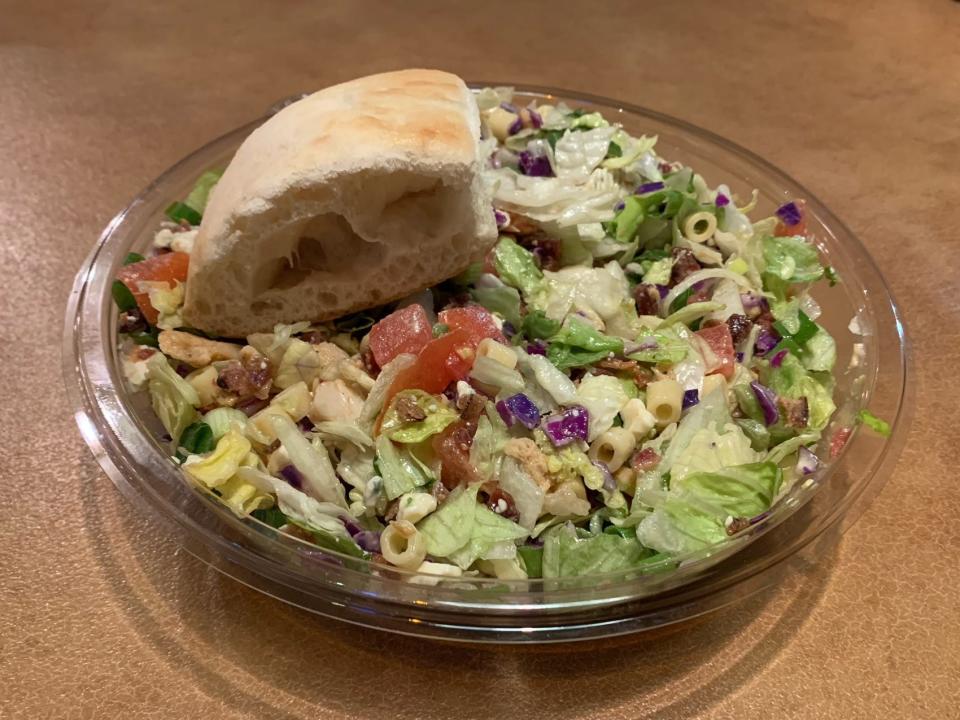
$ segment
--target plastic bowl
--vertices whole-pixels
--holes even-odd
[[[866,406],[892,423],[890,439],[856,428],[841,455],[781,499],[765,519],[722,544],[684,559],[679,568],[646,574],[632,573],[553,580],[505,581],[485,578],[434,587],[418,584],[410,573],[372,573],[368,563],[320,551],[249,518],[240,519],[220,503],[187,484],[159,441],[160,429],[143,395],[126,392],[116,350],[116,314],[109,287],[126,253],[147,248],[169,201],[185,196],[198,174],[211,167],[225,166],[240,143],[265,117],[220,137],[179,162],[150,185],[108,225],[77,276],[67,310],[64,344],[64,374],[80,430],[104,471],[133,504],[164,520],[184,548],[219,570],[263,592],[316,613],[362,625],[419,636],[483,642],[542,642],[593,638],[643,630],[691,618],[751,595],[817,560],[856,519],[884,483],[902,443],[905,408],[906,342],[898,311],[883,278],[863,246],[827,207],[799,184],[757,156],[709,132],[664,115],[611,100],[550,89],[529,88],[518,92],[519,101],[565,102],[599,112],[636,134],[659,135],[658,153],[691,165],[712,184],[726,182],[740,198],[759,190],[758,218],[768,214],[789,198],[807,199],[808,223],[824,257],[839,273],[843,281],[834,287],[822,286],[815,295],[824,309],[821,321],[837,339],[839,375],[835,395],[839,409],[818,454],[824,458],[832,435]],[[844,371],[858,341],[865,345],[861,362]],[[855,316],[864,336],[853,336],[847,326]]]

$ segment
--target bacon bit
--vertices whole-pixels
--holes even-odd
[[[638,365],[633,374],[633,380],[639,389],[644,389],[651,382],[655,379],[655,374],[652,368],[638,364]]]
[[[671,253],[674,263],[671,272],[671,277],[670,282],[671,286],[678,284],[691,274],[700,270],[701,266],[691,251],[685,248],[674,247]]]
[[[634,291],[634,298],[638,314],[655,316],[659,314],[660,300],[660,295],[657,287],[651,284],[642,283],[637,285]]]
[[[252,397],[239,402],[235,407],[239,410],[245,413],[248,417],[252,416],[269,405],[269,400]]]
[[[560,259],[562,247],[560,240],[553,237],[541,231],[527,236],[518,237],[518,243],[533,254],[535,260],[540,268],[544,270],[555,271],[560,268]]]
[[[427,417],[427,413],[421,408],[413,398],[405,395],[402,395],[397,398],[395,405],[400,420],[407,422],[418,422],[423,420]]]
[[[461,415],[461,419],[447,427],[442,433],[435,435],[432,441],[433,448],[441,462],[441,482],[449,491],[460,485],[483,481],[476,469],[469,461],[470,450],[477,427],[478,420],[484,410],[485,402],[481,396],[469,395],[469,401]]]
[[[783,412],[784,422],[788,427],[797,428],[803,428],[807,426],[809,421],[809,407],[807,398],[804,395],[797,399],[782,397],[779,398],[779,403]]]
[[[503,232],[522,236],[535,234],[541,231],[540,227],[533,220],[528,217],[518,213],[510,213],[510,224],[505,228]]]
[[[751,327],[751,323],[744,314],[733,314],[728,317],[726,322],[730,330],[734,345],[739,346],[748,337]]]
[[[749,518],[738,517],[733,519],[726,527],[726,532],[729,537],[751,526],[751,523]]]
[[[654,469],[660,463],[661,459],[658,453],[651,448],[645,448],[635,453],[631,459],[630,463],[633,468],[639,472],[643,472]]]
[[[481,501],[487,508],[497,514],[512,520],[518,520],[519,514],[514,499],[509,493],[501,489],[499,485],[496,481],[488,481],[482,485],[479,492]]]
[[[240,360],[233,360],[220,370],[217,380],[217,385],[223,389],[228,390],[243,398],[254,398],[265,400],[269,397],[269,392],[272,382],[272,366],[268,359],[249,345],[241,349]]]
[[[831,441],[829,453],[831,459],[834,459],[838,457],[849,440],[852,433],[852,427],[844,427],[838,429],[834,434]]]
[[[145,360],[149,358],[157,352],[153,348],[142,346],[137,348],[133,354],[137,360]]]
[[[619,372],[633,372],[638,366],[637,361],[612,358],[606,358],[595,363],[594,368],[601,372],[606,371],[606,374],[613,374]]]

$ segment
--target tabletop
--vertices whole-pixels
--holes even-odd
[[[143,2],[0,0],[0,258],[8,273],[0,288],[0,361],[3,366],[0,519],[0,718],[332,718],[405,717],[738,718],[751,717],[874,718],[960,717],[960,493],[952,459],[960,413],[952,360],[960,346],[960,311],[955,210],[960,183],[960,4],[948,0],[754,3],[522,2]],[[805,577],[688,625],[604,643],[520,649],[433,644],[345,626],[281,604],[215,572],[182,550],[121,498],[90,456],[73,423],[59,372],[62,317],[72,277],[105,223],[159,172],[212,137],[258,116],[278,98],[377,71],[414,66],[444,68],[469,79],[549,85],[616,97],[706,126],[776,163],[826,201],[867,245],[900,302],[912,346],[910,380],[914,410],[903,453],[882,493],[833,553]]]

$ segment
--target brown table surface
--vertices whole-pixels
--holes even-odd
[[[960,349],[956,206],[960,180],[960,4],[943,0],[905,2],[649,3],[630,2],[478,3],[138,2],[0,1],[0,265],[7,274],[0,288],[0,354],[2,358],[0,542],[0,717],[238,718],[243,717],[695,717],[960,718],[960,497],[956,458],[959,413],[954,358]],[[409,66],[437,66],[473,78],[555,85],[623,98],[706,126],[772,160],[828,201],[877,258],[901,304],[913,345],[915,414],[902,458],[881,496],[812,577],[727,610],[681,631],[573,647],[521,650],[443,646],[347,627],[285,606],[216,573],[183,552],[122,499],[83,446],[64,397],[60,370],[61,318],[72,277],[106,221],[165,167],[209,139],[258,115],[277,98],[372,72]]]

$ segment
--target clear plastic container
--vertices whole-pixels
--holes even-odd
[[[824,458],[834,430],[847,424],[865,406],[891,422],[894,434],[885,439],[865,429],[855,429],[842,454],[780,500],[765,519],[719,545],[684,559],[678,569],[642,574],[637,572],[553,580],[506,581],[480,578],[436,586],[419,584],[417,576],[322,552],[249,518],[242,518],[186,482],[158,438],[162,432],[143,394],[126,391],[116,352],[116,311],[109,292],[114,275],[128,252],[147,248],[169,202],[186,194],[197,176],[210,167],[225,166],[240,143],[266,117],[226,134],[182,160],[158,178],[109,224],[76,277],[67,312],[64,339],[64,376],[80,430],[103,469],[132,504],[162,519],[185,548],[217,569],[271,596],[320,614],[358,624],[418,636],[482,642],[544,642],[602,637],[652,628],[694,617],[744,598],[809,565],[829,549],[844,530],[854,522],[882,486],[902,445],[907,424],[906,343],[900,315],[883,278],[863,246],[830,210],[795,181],[750,152],[704,130],[658,113],[597,97],[533,88],[518,92],[518,101],[558,102],[599,111],[634,134],[657,134],[660,155],[690,164],[712,184],[725,182],[742,198],[759,189],[760,198],[755,217],[767,215],[786,199],[807,198],[808,224],[826,261],[837,269],[843,281],[832,288],[823,283],[815,293],[824,311],[821,321],[838,341],[837,413],[818,454]],[[864,355],[856,367],[846,368],[856,342],[864,343]],[[864,336],[853,336],[847,326],[855,316]]]

